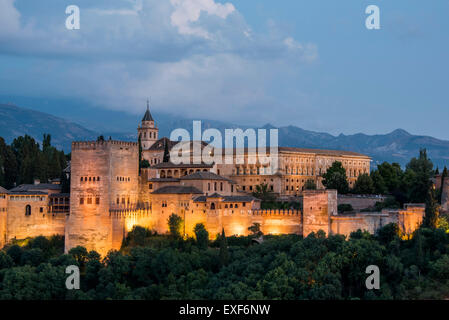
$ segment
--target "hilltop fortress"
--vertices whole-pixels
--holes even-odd
[[[65,235],[65,251],[80,245],[104,255],[111,249],[119,249],[125,236],[134,226],[138,225],[152,229],[160,233],[168,233],[167,220],[171,214],[179,215],[184,221],[183,233],[192,237],[194,226],[198,223],[203,223],[213,239],[223,228],[227,235],[247,235],[249,226],[260,223],[263,234],[295,233],[306,236],[321,229],[328,234],[348,234],[359,229],[373,233],[379,228],[389,223],[397,223],[405,235],[413,232],[422,221],[424,213],[423,205],[406,205],[404,209],[365,213],[337,214],[338,196],[336,190],[324,190],[321,175],[336,161],[340,161],[346,170],[349,184],[353,185],[359,175],[370,172],[370,157],[352,152],[278,147],[278,170],[270,172],[268,164],[250,164],[246,153],[242,164],[207,164],[203,163],[179,164],[164,161],[164,155],[178,143],[158,136],[158,129],[148,107],[138,129],[140,148],[138,143],[109,140],[100,140],[93,142],[73,142],[70,171],[71,189],[70,194],[60,194],[60,185],[36,183],[7,190],[0,187],[0,247],[14,239],[56,234]],[[251,195],[260,184],[266,184],[268,190],[280,199],[300,201],[300,210],[262,210],[260,200]],[[318,190],[309,191],[303,189],[307,180],[313,180]],[[139,154],[149,163],[150,167],[139,169]]]

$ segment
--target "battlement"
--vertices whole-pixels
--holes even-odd
[[[255,216],[301,216],[302,214],[303,213],[299,210],[294,210],[286,209],[288,210],[278,209],[262,209],[258,210],[252,210],[252,215]]]
[[[72,142],[72,150],[80,149],[89,150],[93,150],[97,148],[106,147],[112,145],[112,146],[129,147],[137,147],[138,143],[134,142],[130,142],[114,140],[105,140],[103,141],[76,141]]]

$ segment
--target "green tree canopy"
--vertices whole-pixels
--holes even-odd
[[[340,194],[344,194],[348,193],[349,189],[349,185],[347,180],[346,171],[343,166],[341,162],[335,161],[329,169],[322,175],[323,179],[322,184],[328,189],[336,189]]]
[[[358,194],[373,194],[375,191],[374,183],[369,174],[364,173],[364,174],[359,175],[354,185],[352,192]]]
[[[173,214],[170,215],[168,219],[168,224],[170,233],[173,237],[178,238],[182,237],[182,226],[183,222],[182,218],[177,215],[173,213]]]

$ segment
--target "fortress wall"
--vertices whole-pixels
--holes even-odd
[[[343,215],[335,216],[331,216],[331,234],[342,234],[348,237],[350,233],[358,230],[367,231],[373,235],[377,229],[389,223],[395,223],[395,217],[390,216],[386,214],[376,213],[372,214]]]
[[[358,229],[367,231],[373,235],[379,228],[391,223],[396,223],[403,234],[404,235],[411,235],[419,226],[422,223],[425,211],[423,206],[406,206],[406,208],[401,210],[384,210],[380,213],[362,213],[354,215],[345,215],[331,216],[331,234],[341,234],[349,236],[351,232],[357,231]]]
[[[73,142],[72,147],[70,214],[67,224],[65,235],[65,252],[78,245],[84,246],[89,250],[95,250],[103,256],[111,249],[119,249],[121,245],[121,239],[115,236],[113,231],[120,227],[114,225],[109,213],[111,206],[116,205],[116,199],[119,195],[120,206],[128,206],[128,200],[137,202],[138,170],[138,148],[136,143],[112,141],[104,141],[102,142]],[[91,177],[92,181],[81,181],[81,177]],[[117,181],[117,177],[124,177],[127,181]],[[93,181],[94,176],[96,181]],[[88,199],[91,199],[89,204]]]
[[[397,211],[397,217],[396,217],[398,225],[400,229],[404,235],[409,235],[413,233],[422,223],[425,215],[425,207],[413,207],[406,205],[406,209]]]
[[[367,196],[356,196],[338,195],[338,205],[343,204],[350,204],[353,208],[353,209],[357,211],[362,209],[371,208],[375,206],[376,202],[383,202],[385,199],[385,197]]]
[[[0,249],[3,248],[6,243],[7,236],[6,235],[7,215],[7,205],[8,201],[7,199],[7,195],[3,194],[0,194]]]
[[[5,241],[7,242],[15,238],[18,239],[24,239],[30,237],[45,236],[60,235],[64,235],[66,216],[65,214],[52,214],[47,212],[48,197],[44,196],[21,196],[8,201],[8,213],[6,217],[6,224]],[[31,205],[31,215],[25,215],[26,205]]]
[[[337,214],[337,190],[308,190],[304,191],[303,200],[303,233],[304,237],[308,236],[310,233],[322,230],[328,235],[330,232],[330,217]]]

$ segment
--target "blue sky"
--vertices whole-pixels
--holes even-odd
[[[0,0],[0,97],[27,97],[28,107],[33,107],[32,100],[46,98],[80,102],[79,110],[73,102],[68,110],[46,110],[45,106],[39,105],[40,110],[65,115],[89,116],[89,107],[141,114],[147,96],[151,96],[153,110],[189,117],[222,120],[245,124],[297,125],[305,129],[348,134],[362,132],[370,134],[386,133],[400,127],[414,133],[449,139],[448,121],[449,63],[449,0],[422,1],[412,0],[381,1],[285,0],[232,0],[228,1],[206,0]],[[81,29],[69,31],[65,27],[65,7],[73,3],[81,8]],[[365,8],[371,4],[379,5],[381,12],[381,30],[366,30],[365,25]]]

